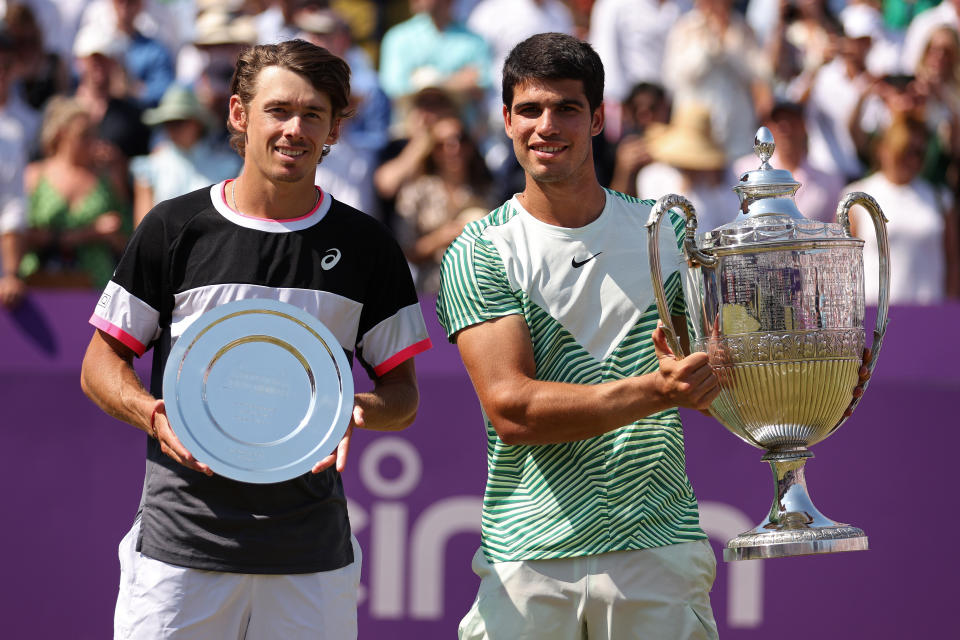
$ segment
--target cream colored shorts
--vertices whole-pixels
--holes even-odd
[[[121,580],[114,621],[114,640],[208,640],[317,639],[348,640],[357,638],[357,596],[362,558],[357,540],[352,539],[355,560],[352,564],[337,570],[305,574],[265,575],[213,572],[175,566],[144,556],[135,550],[140,525],[138,520],[120,543]]]
[[[716,559],[708,542],[704,540],[643,550],[616,552],[578,558],[490,563],[479,549],[473,558],[473,570],[481,579],[478,595],[472,607],[459,625],[460,640],[702,640],[714,640],[718,636],[708,594],[715,578]]]

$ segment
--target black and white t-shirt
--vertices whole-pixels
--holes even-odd
[[[294,304],[319,318],[336,337],[350,359],[356,356],[369,374],[380,376],[431,345],[406,260],[388,230],[380,222],[321,193],[317,207],[305,216],[278,221],[243,216],[225,203],[225,182],[159,204],[139,225],[89,322],[131,348],[139,356],[154,347],[151,393],[161,398],[163,369],[172,344],[205,311],[238,299],[267,298]],[[144,555],[173,564],[207,570],[250,573],[303,573],[341,568],[353,561],[346,504],[340,476],[334,469],[280,483],[259,485],[238,482],[219,476],[208,477],[179,465],[161,452],[157,441],[150,438],[140,515],[142,522],[138,548]]]

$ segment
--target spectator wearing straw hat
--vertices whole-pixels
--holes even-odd
[[[134,181],[134,223],[138,224],[157,203],[224,180],[237,174],[241,165],[239,157],[228,149],[221,148],[211,142],[206,136],[212,125],[212,115],[199,101],[195,93],[188,88],[175,85],[167,90],[158,106],[145,112],[143,118],[144,123],[153,127],[162,127],[164,139],[147,155],[134,158],[130,166]]]
[[[730,188],[736,182],[728,168],[728,162],[723,149],[712,135],[709,107],[695,103],[686,103],[675,110],[668,125],[662,126],[651,125],[647,132],[648,148],[654,162],[640,170],[637,180],[637,195],[642,198],[658,198],[669,193],[677,193],[689,199],[697,211],[698,231],[707,231],[732,221],[739,208],[738,198]]]
[[[213,115],[215,128],[208,132],[208,136],[216,139],[224,147],[229,146],[229,134],[226,129],[231,93],[230,86],[235,63],[242,51],[256,42],[256,29],[251,17],[240,14],[241,2],[237,0],[206,0],[197,6],[201,10],[196,20],[192,44],[181,47],[177,63],[177,84],[193,87],[199,100]]]
[[[183,45],[177,53],[176,66],[176,83],[183,85],[196,86],[199,94],[204,75],[215,76],[222,85],[229,85],[235,62],[240,52],[257,41],[257,31],[252,17],[242,14],[242,0],[204,0],[197,5],[198,11],[192,32],[192,41]],[[224,109],[224,120],[227,115]]]

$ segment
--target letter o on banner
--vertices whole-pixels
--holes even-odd
[[[360,476],[367,489],[380,498],[398,498],[406,496],[416,487],[422,476],[422,463],[416,450],[408,441],[395,437],[379,437],[366,447],[360,461]],[[400,474],[395,478],[385,478],[380,471],[380,465],[383,459],[393,456],[401,462]]]

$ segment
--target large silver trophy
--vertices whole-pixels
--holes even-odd
[[[766,452],[762,459],[770,462],[776,484],[775,500],[765,521],[727,542],[724,560],[765,558],[868,549],[863,530],[828,519],[815,508],[808,494],[804,474],[805,460],[813,455],[808,448],[826,438],[843,423],[845,410],[859,401],[853,397],[863,359],[864,325],[863,242],[850,233],[849,208],[858,203],[872,216],[879,249],[880,287],[870,369],[875,365],[887,324],[889,272],[886,220],[875,200],[865,193],[851,193],[838,204],[837,223],[823,223],[803,218],[792,197],[800,186],[788,171],[773,169],[768,162],[775,148],[771,131],[761,127],[754,142],[761,168],[743,174],[734,189],[741,200],[740,212],[733,222],[698,235],[696,211],[687,199],[671,193],[656,202],[647,224],[651,269],[657,305],[670,346],[679,358],[683,355],[672,327],[663,286],[658,247],[659,223],[669,209],[680,210],[686,219],[684,287],[692,330],[691,350],[706,352],[722,387],[709,412],[738,437]]]

